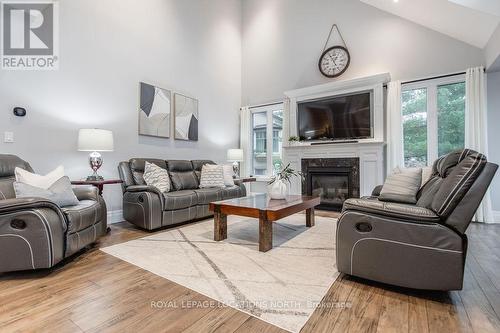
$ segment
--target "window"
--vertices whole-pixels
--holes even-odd
[[[281,103],[263,107],[256,107],[251,110],[252,124],[251,126],[252,130],[252,174],[258,176],[270,176],[274,174],[277,165],[281,165],[282,153],[282,138],[283,116],[283,106]]]
[[[464,78],[459,76],[438,80],[432,80],[409,84],[403,86],[402,101],[403,139],[405,167],[414,167],[425,166],[432,163],[435,159],[447,153],[464,147],[465,129],[465,87]]]

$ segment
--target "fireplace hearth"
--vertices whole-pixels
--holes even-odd
[[[316,208],[321,210],[340,211],[342,208],[343,202],[349,198],[359,198],[360,192],[359,158],[316,158],[312,159],[302,159],[301,163],[302,171],[305,177],[305,182],[302,191],[303,194],[320,196],[321,200],[321,204]]]

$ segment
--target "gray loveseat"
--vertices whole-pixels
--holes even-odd
[[[237,181],[235,186],[223,188],[208,188],[200,189],[199,185],[202,166],[206,164],[216,164],[211,160],[169,160],[134,158],[127,161],[121,162],[118,167],[120,177],[123,182],[122,186],[123,192],[123,216],[129,222],[143,229],[152,230],[180,223],[204,218],[213,215],[208,208],[210,202],[246,196],[245,186]],[[143,176],[146,161],[153,163],[167,170],[171,179],[172,191],[165,193],[160,193],[156,188],[146,185]]]
[[[458,290],[462,288],[463,278],[467,248],[467,238],[465,233],[486,191],[496,172],[498,165],[487,162],[485,155],[466,149],[448,154],[438,159],[433,165],[432,176],[420,190],[416,205],[385,202],[378,199],[380,187],[375,188],[373,196],[359,199],[349,199],[345,201],[342,213],[337,225],[337,267],[340,272],[372,280],[409,288],[436,290]]]
[[[105,202],[93,186],[80,186],[72,189],[80,202],[79,205],[60,208],[53,202],[40,198],[15,198],[13,183],[15,181],[14,170],[17,167],[33,172],[29,164],[15,155],[0,155],[0,272],[47,268],[52,267],[63,259],[72,255],[86,246],[93,243],[101,236],[106,234],[107,224],[107,214]]]

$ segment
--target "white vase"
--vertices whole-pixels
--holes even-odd
[[[268,194],[270,198],[270,199],[277,200],[281,200],[286,198],[288,193],[288,189],[287,184],[280,179],[276,179],[272,184],[268,186]]]

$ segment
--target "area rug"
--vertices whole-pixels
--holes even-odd
[[[335,259],[335,231],[336,219],[316,216],[316,225],[311,228],[305,227],[305,214],[297,214],[273,223],[273,249],[265,253],[258,252],[258,220],[233,216],[228,217],[228,239],[217,243],[213,239],[213,219],[204,221],[102,249],[107,253],[195,291],[289,331],[299,332],[338,276]]]

